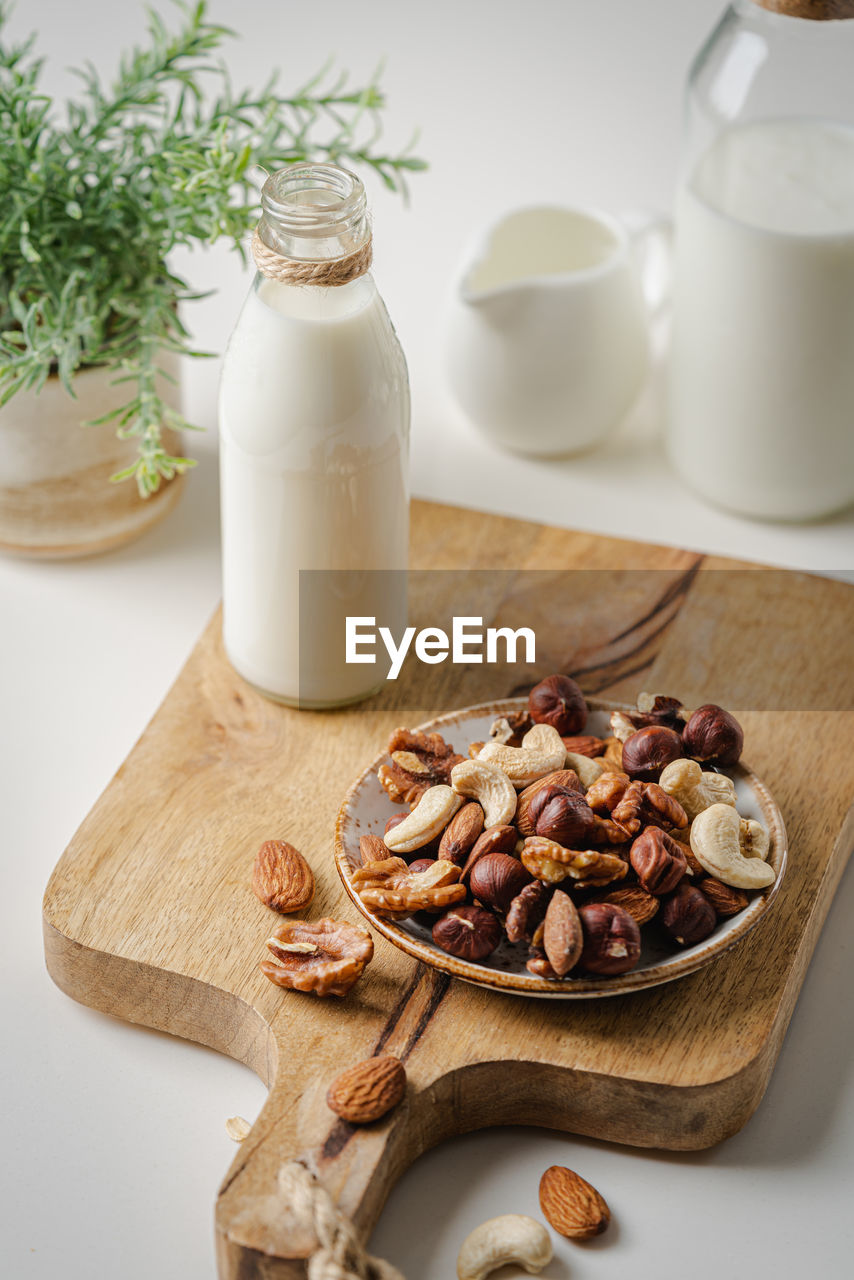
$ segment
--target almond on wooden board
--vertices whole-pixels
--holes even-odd
[[[610,1220],[610,1212],[605,1201],[594,1187],[572,1170],[559,1166],[551,1166],[542,1176],[539,1188],[539,1200],[543,1214],[556,1231],[569,1238],[586,1239],[595,1236],[605,1230]]]
[[[263,843],[256,856],[252,880],[253,891],[262,903],[280,913],[289,913],[302,910],[312,901],[315,891],[314,877],[310,867],[302,854],[286,841],[272,840]]]
[[[364,1060],[344,1071],[331,1084],[327,1093],[327,1106],[344,1120],[352,1124],[367,1124],[379,1119],[399,1103],[405,1093],[406,1075],[404,1065],[395,1057],[389,1054]]]

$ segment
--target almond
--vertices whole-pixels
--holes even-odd
[[[379,1119],[399,1103],[404,1095],[406,1086],[406,1074],[403,1064],[394,1056],[384,1055],[365,1060],[346,1070],[333,1081],[327,1093],[327,1104],[332,1111],[351,1124],[366,1124]]]
[[[606,1203],[598,1191],[579,1175],[570,1169],[559,1166],[551,1166],[542,1176],[539,1188],[539,1199],[543,1214],[555,1230],[566,1237],[581,1239],[593,1237],[605,1230],[610,1220],[610,1212]]]
[[[468,854],[483,831],[484,825],[484,810],[477,801],[470,801],[462,806],[454,816],[442,834],[437,855],[439,859],[449,860],[460,866],[464,863]]]
[[[588,735],[581,735],[562,738],[567,751],[592,758],[602,756],[607,748],[607,740]]]
[[[620,907],[626,911],[634,918],[638,925],[643,925],[649,922],[657,913],[660,903],[658,898],[637,885],[634,885],[614,890],[604,895],[596,895],[591,901],[606,903]]]
[[[723,883],[712,877],[707,877],[697,881],[697,887],[710,902],[718,916],[725,917],[735,915],[747,907],[749,900],[747,894],[741,890]]]
[[[360,837],[359,844],[360,853],[363,866],[367,866],[374,862],[383,861],[389,857],[389,851],[383,840],[374,833],[366,833]],[[407,815],[402,814],[398,817],[402,821]]]
[[[315,889],[314,879],[311,869],[302,854],[291,845],[284,841],[272,840],[263,843],[256,856],[252,881],[253,891],[262,903],[280,913],[288,913],[302,910],[313,900]]]
[[[560,890],[556,890],[549,904],[544,918],[543,939],[543,948],[550,964],[556,975],[562,978],[578,963],[583,947],[583,940],[581,922],[577,909],[567,894]]]

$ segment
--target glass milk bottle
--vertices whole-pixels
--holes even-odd
[[[228,657],[241,676],[267,696],[292,705],[317,709],[359,701],[377,688],[379,666],[344,662],[345,617],[372,617],[398,634],[406,620],[409,394],[405,360],[387,312],[370,274],[371,236],[363,185],[356,175],[331,164],[299,164],[277,171],[263,185],[261,218],[252,245],[258,271],[225,353],[219,400],[223,566],[223,640]]]
[[[677,469],[696,493],[724,507],[760,519],[805,520],[830,514],[854,502],[854,20],[854,0],[734,0],[694,63],[687,92],[689,146],[677,202],[673,333],[668,448]]]

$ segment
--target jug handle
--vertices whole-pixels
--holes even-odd
[[[673,224],[672,219],[654,210],[634,209],[621,213],[620,219],[627,233],[631,252],[651,321],[667,316],[671,303]]]

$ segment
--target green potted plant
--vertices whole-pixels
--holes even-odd
[[[331,82],[325,70],[291,96],[281,94],[274,78],[257,90],[235,91],[215,53],[231,31],[207,21],[205,0],[190,7],[179,2],[180,18],[174,30],[150,12],[147,44],[123,56],[113,85],[105,86],[91,67],[81,72],[81,94],[61,112],[39,88],[40,62],[33,54],[33,39],[13,47],[3,39],[9,9],[0,4],[0,405],[0,548],[41,555],[74,555],[118,545],[140,533],[174,504],[184,471],[194,463],[181,452],[179,432],[189,426],[178,409],[178,357],[192,352],[180,306],[200,296],[169,265],[173,248],[228,240],[243,254],[246,235],[257,217],[255,171],[309,158],[373,169],[392,190],[404,192],[406,174],[425,167],[408,149],[389,156],[379,149],[379,115],[385,103],[375,77],[365,88],[350,90],[341,75]]]

